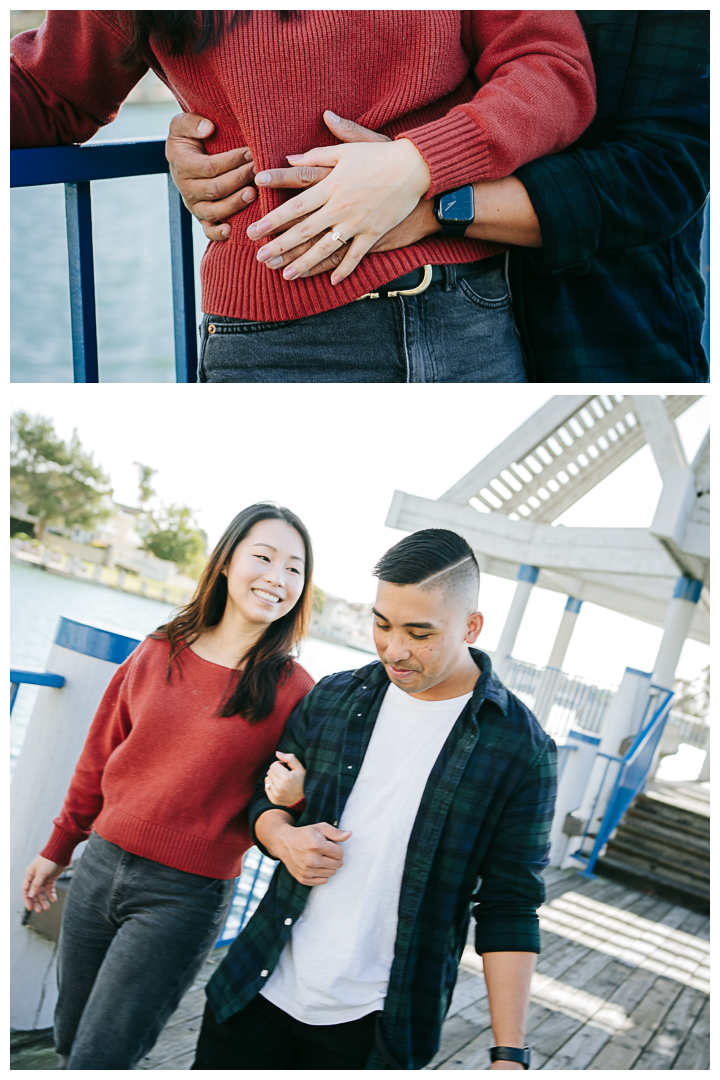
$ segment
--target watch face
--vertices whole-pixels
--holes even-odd
[[[472,223],[474,216],[473,191],[472,186],[469,185],[453,192],[443,195],[440,200],[440,217],[444,222]]]

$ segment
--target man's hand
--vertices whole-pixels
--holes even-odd
[[[170,172],[187,208],[201,223],[206,236],[213,241],[227,240],[231,234],[231,227],[225,220],[239,212],[257,198],[257,191],[252,185],[255,168],[250,150],[246,147],[214,155],[207,155],[203,142],[215,130],[212,122],[197,115],[182,113],[172,119],[166,146],[166,156],[170,166]]]
[[[41,912],[50,908],[50,903],[56,902],[57,898],[55,887],[55,883],[66,867],[56,863],[41,856],[37,856],[26,870],[22,885],[22,892],[25,908],[29,911]]]
[[[441,229],[434,216],[432,202],[422,198],[415,208],[403,221],[388,232],[371,247],[371,252],[384,252],[411,245]],[[318,166],[298,166],[293,168],[266,170],[256,175],[255,182],[259,187],[276,188],[308,188],[318,183],[330,173],[330,169]],[[350,120],[339,117],[328,110],[324,114],[324,121],[335,137],[345,143],[370,142],[389,142],[388,137],[361,126]],[[287,266],[313,247],[323,233],[281,254],[266,264],[270,269],[277,270]],[[306,277],[334,269],[342,262],[345,252],[342,247],[301,275]],[[286,231],[303,219],[297,219],[286,224],[281,231]]]
[[[292,876],[300,883],[306,885],[322,885],[342,867],[343,851],[340,844],[351,836],[351,832],[340,830],[324,822],[309,826],[295,827],[291,816],[284,811],[273,810],[264,812],[258,819],[255,825],[256,836],[270,854],[281,861]]]

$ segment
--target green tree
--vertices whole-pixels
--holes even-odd
[[[702,719],[708,717],[710,706],[710,668],[708,664],[695,679],[689,680],[678,679],[675,684],[675,699],[673,703],[673,709],[679,712]]]
[[[192,576],[198,576],[204,566],[207,549],[207,535],[197,527],[192,510],[187,506],[172,504],[168,506],[161,505],[159,509],[146,512],[142,528],[144,547],[158,558],[173,562]]]
[[[138,462],[134,462],[139,471],[139,502],[141,507],[145,507],[148,502],[157,495],[151,483],[153,477],[158,471]]]
[[[90,530],[110,515],[109,499],[112,493],[109,478],[93,460],[93,455],[84,450],[75,429],[69,442],[65,443],[56,433],[50,419],[19,411],[13,415],[11,422],[11,500],[26,506],[28,514],[39,519],[35,529],[36,537],[41,540],[48,525],[55,525],[67,528],[75,526]]]

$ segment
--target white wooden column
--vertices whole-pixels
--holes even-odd
[[[539,567],[526,564],[522,564],[518,570],[516,587],[508,614],[495,652],[493,666],[501,679],[503,679],[529,599],[531,591],[537,580],[539,572]]]
[[[561,669],[576,624],[582,601],[573,597],[568,598],[548,662],[547,667]]]

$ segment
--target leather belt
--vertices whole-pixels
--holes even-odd
[[[375,291],[364,294],[358,300],[392,297],[400,295],[411,296],[423,293],[432,283],[444,280],[444,266],[427,264],[409,272],[402,276],[380,286]],[[487,273],[494,269],[503,267],[505,262],[505,254],[501,253],[487,258],[469,263],[454,264],[456,279]]]

